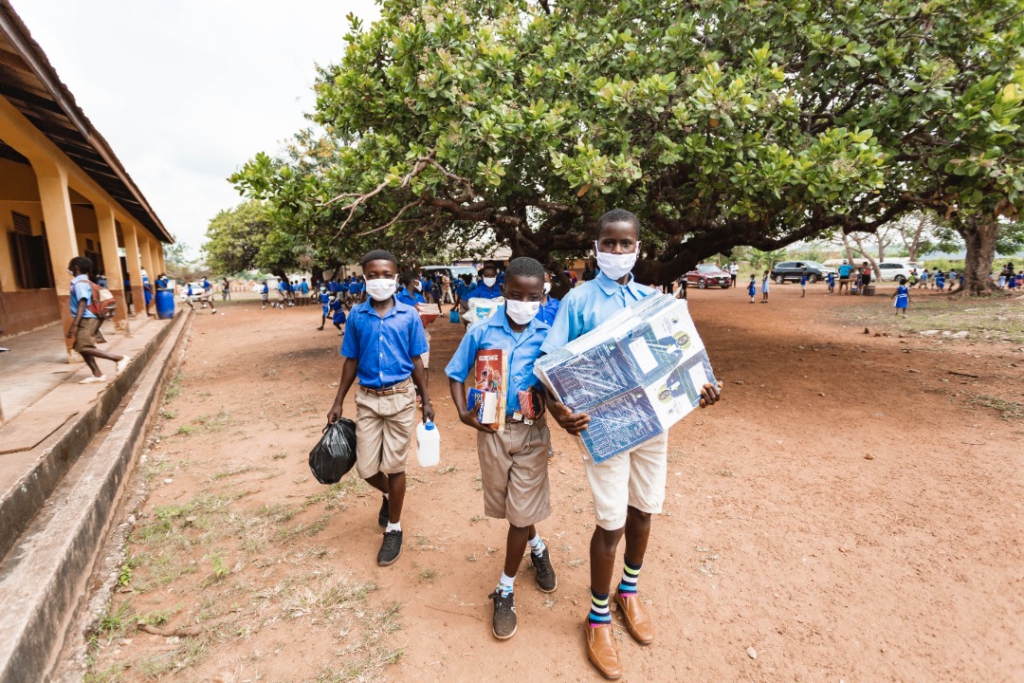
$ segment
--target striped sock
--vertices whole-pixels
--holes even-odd
[[[593,627],[611,624],[611,619],[609,605],[609,593],[600,594],[592,591],[592,604],[588,619],[590,626]]]
[[[629,560],[624,558],[624,563],[622,579],[618,587],[618,593],[625,595],[635,595],[637,592],[637,582],[642,564],[633,565]]]

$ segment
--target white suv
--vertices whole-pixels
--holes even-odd
[[[915,263],[893,262],[880,262],[878,266],[880,273],[880,279],[883,281],[895,281],[901,278],[909,279],[915,267],[919,275],[924,268]]]

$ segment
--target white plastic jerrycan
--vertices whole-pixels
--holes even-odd
[[[440,437],[439,432],[433,422],[421,422],[417,428],[417,455],[420,466],[425,467],[430,467],[435,466],[439,463],[440,457]]]

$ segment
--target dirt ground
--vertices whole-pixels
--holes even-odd
[[[806,299],[794,285],[773,287],[771,304],[749,304],[741,289],[690,291],[691,309],[725,390],[723,403],[685,419],[671,431],[666,514],[656,519],[639,587],[657,623],[656,643],[641,648],[615,620],[627,681],[1024,681],[1024,458],[1022,454],[1024,349],[1014,336],[958,340],[896,328],[889,298],[825,297],[823,285],[812,286]],[[194,318],[186,356],[140,470],[151,490],[131,537],[120,587],[96,637],[90,681],[427,681],[600,680],[584,656],[581,627],[589,605],[587,549],[593,522],[589,492],[576,445],[553,427],[552,516],[539,527],[550,547],[560,586],[550,597],[536,589],[526,561],[516,585],[519,632],[507,643],[491,637],[489,595],[500,575],[504,523],[483,518],[473,431],[457,422],[442,371],[463,330],[442,318],[434,323],[430,381],[442,439],[442,465],[425,471],[410,458],[403,555],[393,567],[377,568],[379,496],[351,476],[335,487],[322,487],[311,477],[305,458],[319,436],[341,372],[336,332],[317,332],[317,307],[271,310],[238,301]],[[913,298],[914,325],[943,305],[940,295],[926,293]],[[997,303],[999,314],[1020,320],[1022,300]],[[170,637],[136,630],[139,620]]]

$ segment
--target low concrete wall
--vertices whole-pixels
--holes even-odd
[[[112,380],[108,389],[102,392],[95,403],[41,446],[34,462],[0,498],[0,537],[0,558],[4,557],[22,532],[40,510],[89,442],[106,423],[150,361],[166,337],[177,325],[169,324],[133,359],[125,371]]]
[[[52,289],[38,289],[34,290],[22,290],[11,292],[3,292],[3,307],[4,319],[0,321],[0,327],[3,331],[0,339],[6,338],[35,330],[54,323],[60,320],[56,290]]]
[[[103,540],[110,528],[125,487],[125,483],[133,471],[147,431],[159,407],[159,396],[172,371],[188,319],[182,315],[160,335],[175,334],[174,340],[157,349],[158,344],[151,344],[151,362],[138,364],[142,373],[126,404],[116,413],[109,432],[95,437],[95,442],[78,441],[79,451],[85,452],[58,488],[51,502],[31,523],[0,570],[0,647],[0,683],[49,680],[71,623],[86,593],[87,584]]]

